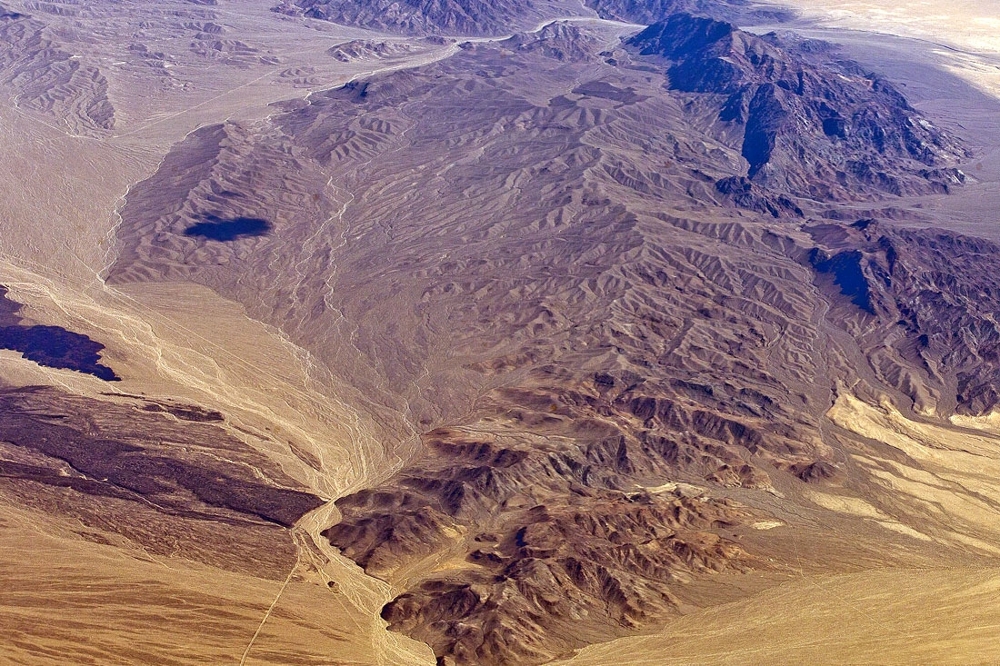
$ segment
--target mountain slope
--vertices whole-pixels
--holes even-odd
[[[914,566],[939,555],[976,560],[988,551],[943,537],[934,547],[908,533],[911,514],[889,503],[852,461],[853,431],[826,416],[849,384],[867,397],[884,390],[907,402],[890,370],[872,377],[857,368],[871,346],[850,321],[896,321],[862,231],[841,230],[854,245],[834,248],[801,221],[804,209],[944,189],[963,145],[921,118],[891,87],[816,45],[755,37],[726,24],[680,14],[607,54],[609,35],[564,25],[492,44],[465,44],[453,58],[426,67],[362,80],[284,106],[266,121],[204,127],[176,147],[157,174],[135,188],[122,214],[121,253],[109,276],[114,283],[192,279],[237,300],[311,353],[372,417],[396,432],[382,443],[402,464],[381,483],[336,501],[342,518],[323,535],[372,574],[404,590],[382,613],[391,626],[430,644],[443,663],[542,663],[584,645],[659,624],[687,608],[738,598],[745,591],[722,582],[751,570],[772,583],[810,568],[848,571],[860,560]],[[952,384],[939,381],[933,390],[979,414],[993,405],[981,389],[950,393]],[[235,223],[262,220],[253,232],[222,238],[186,233],[198,225]],[[881,508],[844,517],[835,509],[843,492],[861,505]],[[803,556],[784,534],[810,539],[816,547]],[[843,132],[829,132],[825,108],[845,119]],[[866,164],[889,181],[846,170],[852,162]],[[754,163],[756,135],[769,146],[765,160]],[[850,538],[819,525],[840,520]],[[920,527],[945,533],[947,520]]]
[[[563,17],[580,12],[571,3],[549,0],[502,0],[487,2],[480,0],[406,0],[399,2],[388,0],[366,0],[362,2],[351,2],[343,0],[295,0],[278,6],[275,10],[290,13],[301,13],[307,17],[384,32],[411,35],[489,36],[504,35],[529,26],[547,18]]]
[[[773,4],[765,4],[742,0],[586,0],[586,6],[593,9],[603,18],[649,25],[663,21],[675,14],[682,13],[728,21],[740,25],[772,24],[791,20],[795,15],[795,11]]]
[[[8,11],[0,5],[0,74],[6,87],[15,93],[16,106],[39,114],[49,120],[63,124],[73,133],[88,135],[104,133],[114,128],[116,111],[108,96],[108,81],[100,67],[73,57],[43,23],[26,14]]]
[[[662,23],[654,24],[627,42],[643,56],[658,56],[667,59],[670,87],[678,91],[718,96],[719,120],[743,127],[742,155],[749,164],[747,176],[755,183],[820,200],[858,198],[861,193],[879,191],[898,195],[945,190],[965,179],[956,169],[940,169],[966,156],[957,142],[918,114],[891,84],[854,63],[839,59],[828,44],[769,36],[759,37],[737,29],[733,24],[677,13]]]

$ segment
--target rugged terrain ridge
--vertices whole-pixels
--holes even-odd
[[[430,644],[442,663],[543,663],[584,645],[660,623],[700,600],[692,584],[725,572],[786,571],[754,524],[775,524],[772,498],[848,481],[841,439],[826,435],[825,413],[855,372],[842,359],[869,352],[870,340],[850,324],[900,307],[875,277],[878,260],[865,240],[841,257],[798,220],[837,202],[944,191],[962,182],[953,165],[967,154],[959,141],[922,118],[889,84],[840,57],[829,45],[746,33],[726,23],[679,13],[622,44],[579,27],[560,24],[493,44],[464,44],[453,58],[423,68],[361,80],[284,107],[265,124],[223,124],[195,131],[167,157],[160,172],[136,188],[123,212],[122,250],[110,276],[115,283],[180,278],[200,282],[245,303],[252,313],[281,328],[364,394],[367,408],[384,422],[408,422],[421,432],[421,444],[394,443],[405,465],[383,483],[336,501],[343,518],[323,534],[372,574],[406,590],[382,611],[390,626]],[[914,395],[931,390],[978,413],[992,406],[981,388],[957,391],[931,374],[903,382],[887,367],[876,379]],[[183,230],[208,219],[264,219],[271,229],[225,242],[188,236]],[[283,257],[294,266],[294,280],[274,282],[268,267]],[[304,244],[292,235],[292,220],[310,231]],[[260,187],[265,172],[282,184]]]
[[[740,30],[730,23],[680,13],[651,26],[627,42],[643,56],[660,56],[668,61],[669,87],[682,92],[719,96],[719,121],[735,123],[743,129],[741,153],[750,166],[746,175],[753,183],[798,196],[825,201],[856,199],[865,193],[884,192],[897,195],[944,191],[966,179],[963,173],[949,166],[967,155],[959,142],[921,116],[891,84],[875,74],[866,73],[858,64],[839,58],[830,45],[771,34],[760,37]],[[731,188],[730,180],[718,184],[721,192]]]
[[[17,657],[39,649],[73,660],[329,663],[535,664],[561,662],[597,643],[660,635],[743,601],[839,590],[852,574],[919,587],[936,566],[987,572],[1000,551],[1000,462],[996,242],[922,227],[991,165],[919,100],[827,42],[736,26],[791,20],[790,13],[742,2],[592,0],[585,5],[556,2],[245,2],[83,3],[19,2],[0,14],[0,77],[9,125],[42,167],[2,160],[34,193],[22,210],[57,212],[66,247],[15,224],[3,239],[0,335],[6,361],[0,388],[0,546],[17,558],[26,544],[45,556],[15,565],[13,600],[2,611]],[[57,161],[99,177],[45,191],[37,172]],[[861,617],[854,601],[825,597],[820,618]],[[97,191],[111,213],[105,227],[89,226],[107,210],[75,208]],[[103,618],[136,610],[144,626],[127,629]],[[51,342],[40,354],[28,332]]]

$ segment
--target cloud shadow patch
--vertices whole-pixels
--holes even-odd
[[[184,236],[200,237],[223,242],[228,242],[247,237],[262,236],[268,234],[273,227],[268,221],[259,218],[241,217],[230,219],[225,219],[212,215],[207,217],[205,221],[197,223],[184,230]]]

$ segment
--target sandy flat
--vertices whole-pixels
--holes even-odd
[[[997,3],[984,0],[924,0],[895,4],[853,0],[790,0],[781,4],[797,8],[806,23],[824,27],[899,36],[932,42],[935,53],[948,61],[948,70],[993,96],[1000,96],[1000,71],[996,67],[996,58],[1000,53],[1000,19],[997,15]]]
[[[805,18],[820,21],[828,26],[852,29],[862,29],[947,42],[969,50],[1000,53],[1000,37],[997,33],[1000,26],[996,3],[990,0],[919,0],[902,3],[882,3],[853,0],[789,0],[781,4],[797,8]]]
[[[282,589],[282,581],[226,572],[177,558],[161,557],[98,542],[102,537],[87,529],[88,541],[33,512],[0,506],[0,573],[4,581],[4,593],[0,601],[0,623],[5,637],[0,663],[62,664],[73,663],[159,664],[238,663],[268,609]],[[288,582],[255,643],[247,664],[329,664],[331,654],[341,663],[373,663],[378,659],[367,619],[355,609],[347,595],[333,592],[323,585],[298,579]]]
[[[627,666],[698,664],[962,664],[995,663],[995,635],[1000,622],[1000,607],[994,602],[1000,587],[1000,569],[954,569],[950,570],[889,570],[839,576],[817,576],[798,579],[744,601],[691,614],[670,625],[663,633],[649,637],[624,639],[583,649],[577,657],[559,663],[576,666],[598,666],[612,663]]]

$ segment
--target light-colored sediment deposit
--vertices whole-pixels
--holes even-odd
[[[623,0],[482,3],[454,0],[391,12],[377,2],[235,0],[91,2],[4,0],[0,12],[0,517],[0,663],[241,664],[620,664],[817,662],[971,663],[991,657],[1000,541],[1000,323],[1000,248],[993,213],[999,190],[995,21],[985,5],[916,3],[899,10],[858,3],[809,3],[799,15],[722,0],[641,4]]]

